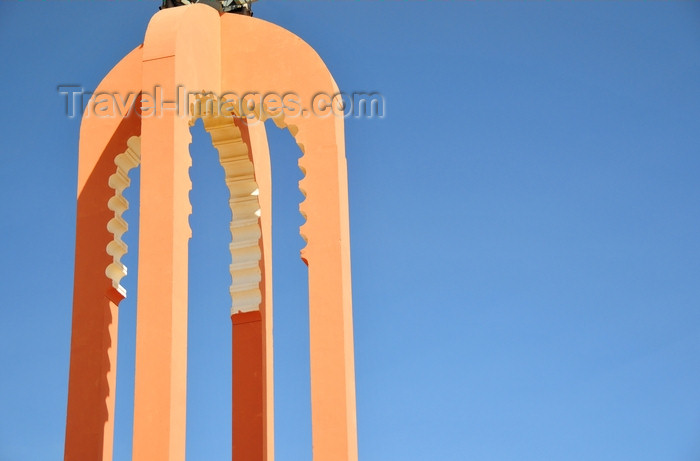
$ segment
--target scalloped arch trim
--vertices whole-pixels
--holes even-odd
[[[106,268],[106,275],[111,280],[113,288],[117,290],[122,296],[126,296],[126,290],[121,286],[120,281],[127,274],[127,269],[120,260],[126,253],[128,248],[122,237],[128,229],[128,224],[123,217],[123,213],[128,209],[129,203],[123,195],[124,190],[130,185],[129,171],[140,164],[141,154],[140,137],[134,136],[127,141],[127,149],[115,157],[116,172],[109,177],[109,185],[115,192],[108,202],[108,208],[114,212],[114,217],[107,223],[107,229],[113,234],[114,238],[106,247],[106,251],[113,258],[113,262]]]

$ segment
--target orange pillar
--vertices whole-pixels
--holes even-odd
[[[164,114],[164,117],[143,118],[141,143],[142,155],[138,285],[135,375],[133,461],[184,461],[187,361],[188,244],[190,233],[188,218],[190,213],[189,198],[189,129],[186,122],[178,123],[173,114]]]
[[[231,313],[232,327],[232,429],[232,458],[260,461],[273,459],[272,318],[271,263],[271,193],[269,152],[264,124],[255,121],[251,126],[245,120],[226,114],[203,116],[204,127],[210,134],[224,170],[232,216],[230,227],[232,239],[230,246],[232,258],[230,269],[232,284],[230,289],[232,301]]]
[[[66,461],[111,460],[114,417],[118,320],[118,305],[122,298],[121,294],[114,290],[104,271],[113,260],[105,250],[114,237],[107,229],[107,224],[115,215],[106,205],[115,192],[108,185],[108,179],[115,172],[114,157],[123,151],[129,132],[123,128],[113,139],[103,156],[97,164],[78,201],[71,355],[65,453]]]
[[[191,91],[205,89],[219,92],[220,70],[219,14],[214,9],[199,4],[187,7],[162,10],[151,19],[145,36],[142,69],[142,86],[144,94],[150,94],[153,100],[143,105],[141,144],[142,157],[139,250],[139,271],[137,309],[134,405],[133,461],[184,461],[186,432],[187,332],[188,279],[188,243],[191,233],[188,220],[191,209],[189,201],[191,160],[189,153],[190,136],[188,107],[175,107],[175,101],[181,86]],[[181,106],[188,102],[180,101]]]
[[[232,442],[233,461],[240,460],[263,461],[265,436],[264,417],[264,359],[263,350],[264,342],[262,317],[260,311],[232,314],[232,375],[232,405],[233,409]]]
[[[356,425],[354,356],[348,210],[347,181],[342,131],[336,133],[330,122],[327,130],[310,132],[305,139],[305,155],[300,162],[307,173],[301,185],[307,191],[307,200],[300,206],[307,219],[301,231],[309,243],[302,253],[302,258],[308,265],[309,277],[310,365],[311,369],[312,421],[314,444],[314,459],[321,461],[329,459],[345,461],[356,461],[358,457]]]
[[[264,124],[257,122],[250,126],[243,119],[226,117],[223,124],[204,121],[219,152],[231,192],[232,224],[232,244],[237,250],[232,251],[232,397],[232,460],[271,461],[274,456],[272,361],[272,293],[271,248],[271,176],[268,147]],[[244,284],[257,274],[257,288],[250,291],[250,285]],[[237,157],[231,154],[233,149],[243,154]],[[219,135],[211,130],[218,125]],[[247,258],[237,258],[237,254],[245,254]]]
[[[108,461],[112,459],[117,356],[118,306],[124,294],[114,286],[119,284],[107,276],[106,271],[114,259],[107,253],[107,246],[115,240],[115,236],[108,228],[108,224],[116,215],[107,204],[116,192],[109,185],[110,177],[116,173],[115,157],[125,151],[128,139],[140,132],[140,121],[136,110],[101,118],[89,113],[82,120],[79,152],[77,221],[71,349],[64,459],[68,461]],[[124,58],[102,81],[95,93],[127,92],[139,88],[141,53],[140,46]]]

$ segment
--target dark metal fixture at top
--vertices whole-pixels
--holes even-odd
[[[196,3],[206,4],[220,11],[230,13],[240,14],[248,16],[252,16],[251,4],[258,0],[163,0],[160,9],[181,6]]]

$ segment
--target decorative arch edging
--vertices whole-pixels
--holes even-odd
[[[128,229],[128,224],[122,214],[128,209],[129,203],[123,194],[130,184],[129,171],[140,164],[141,153],[140,148],[140,137],[134,136],[127,141],[127,148],[123,153],[116,156],[114,162],[117,168],[116,172],[109,177],[109,186],[114,190],[115,194],[109,201],[107,207],[114,212],[114,217],[107,223],[107,228],[115,238],[106,247],[107,253],[113,258],[113,262],[106,268],[105,273],[112,283],[112,287],[119,292],[122,296],[126,297],[126,290],[121,286],[120,281],[127,273],[127,268],[120,260],[127,252],[128,248],[122,237]]]

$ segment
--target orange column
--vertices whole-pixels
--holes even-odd
[[[114,259],[107,253],[107,246],[115,237],[108,229],[108,222],[116,216],[107,204],[116,192],[109,185],[109,177],[116,173],[115,157],[125,151],[129,137],[139,135],[141,121],[134,111],[103,118],[88,114],[82,119],[78,169],[78,200],[71,351],[64,460],[69,461],[110,461],[112,457],[116,377],[118,304],[122,298],[104,272]],[[102,81],[95,93],[139,94],[141,55],[138,47],[124,58]]]
[[[263,461],[264,439],[264,368],[263,349],[264,343],[262,318],[260,311],[232,314],[232,358],[233,371],[232,382],[233,386],[232,395],[233,417],[232,431],[233,449],[233,460]]]
[[[261,255],[261,272],[262,276],[260,287],[262,298],[260,307],[262,319],[263,377],[263,461],[274,461],[274,422],[273,335],[272,252],[272,201],[271,168],[268,142],[264,123],[256,122],[242,130],[243,136],[250,148],[250,156],[253,163],[256,183],[258,187],[258,200],[260,207],[260,220],[261,237],[259,243]]]
[[[145,116],[142,121],[141,151],[142,155],[139,249],[139,270],[137,312],[133,455],[133,461],[184,461],[185,445],[188,273],[188,242],[190,235],[188,218],[190,213],[189,194],[191,187],[188,170],[191,164],[188,148],[191,137],[186,119],[177,117],[175,112],[169,111],[158,116]],[[174,94],[172,58],[144,62],[144,80],[159,82],[166,94]]]
[[[65,461],[108,461],[112,459],[116,373],[118,310],[117,306],[123,297],[112,286],[104,271],[113,260],[107,253],[106,248],[114,237],[107,229],[107,224],[115,215],[106,205],[115,192],[108,186],[108,179],[116,170],[114,157],[125,150],[126,141],[131,135],[126,121],[112,139],[94,169],[83,189],[78,201],[71,353],[65,451]]]
[[[250,126],[243,120],[234,118],[233,122],[240,131],[242,141],[247,147],[249,159],[253,166],[255,181],[258,189],[257,197],[260,208],[258,223],[260,229],[259,248],[261,257],[259,263],[261,278],[259,285],[261,297],[258,311],[233,313],[232,318],[232,393],[233,397],[232,419],[232,460],[269,461],[274,460],[274,448],[272,326],[271,213],[271,175],[268,144],[264,124],[259,121]]]
[[[134,405],[133,461],[185,461],[186,414],[188,266],[188,241],[191,235],[188,219],[191,209],[189,202],[191,160],[189,154],[190,133],[187,101],[179,101],[180,107],[174,105],[181,86],[188,91],[219,91],[220,68],[219,64],[220,48],[219,14],[212,7],[196,4],[191,6],[161,10],[150,20],[143,47],[142,84],[144,96],[149,92],[155,100],[143,106],[141,149],[142,155],[138,284]]]
[[[354,359],[347,183],[342,126],[337,132],[331,125],[327,129],[307,132],[304,140],[305,154],[300,163],[307,173],[301,185],[308,195],[301,208],[308,221],[300,230],[309,243],[302,253],[302,259],[308,264],[312,423],[314,454],[314,460],[356,461],[358,457],[357,448]]]

